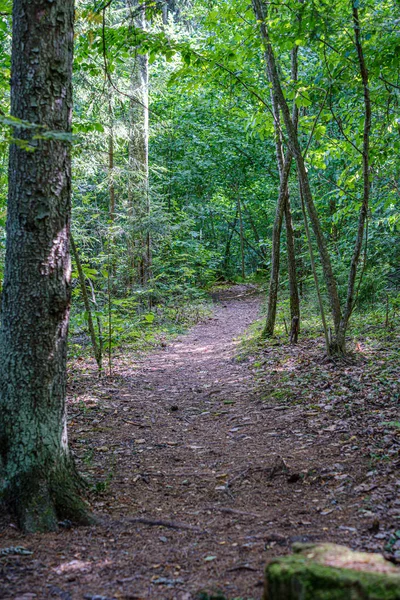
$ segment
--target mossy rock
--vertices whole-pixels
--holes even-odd
[[[294,547],[295,554],[273,560],[266,566],[266,575],[264,600],[400,600],[400,570],[378,554],[355,552],[346,547],[333,544],[312,545],[308,544],[300,545]]]

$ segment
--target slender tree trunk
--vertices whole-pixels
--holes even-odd
[[[363,198],[359,216],[357,235],[349,272],[346,303],[341,321],[337,338],[338,351],[344,351],[345,347],[345,337],[348,324],[354,305],[354,295],[356,275],[363,242],[365,223],[367,218],[370,190],[370,170],[369,159],[370,137],[372,119],[371,102],[369,88],[369,77],[367,68],[365,62],[361,40],[360,23],[358,9],[355,2],[352,0],[353,26],[359,66],[363,86],[364,106],[364,124],[362,158],[363,184]]]
[[[290,201],[290,197],[288,194],[285,206],[286,243],[288,262],[289,288],[291,319],[298,316],[298,331],[300,328],[300,304],[298,286],[297,282],[296,259],[295,245],[294,241],[295,239],[292,218]]]
[[[108,142],[108,155],[109,199],[109,244],[111,244],[112,251],[111,270],[113,277],[115,277],[117,269],[117,258],[114,252],[114,227],[116,202],[115,199],[114,162],[114,129],[113,118],[112,95],[112,91],[110,87],[109,94],[109,106],[110,122]]]
[[[285,206],[286,243],[287,252],[288,268],[289,286],[290,302],[291,318],[292,324],[297,316],[297,336],[300,329],[300,304],[297,277],[294,229],[292,219],[290,196],[288,189],[287,200]],[[291,77],[293,82],[297,82],[298,78],[298,46],[294,47],[291,54]],[[295,100],[293,106],[293,122],[297,131],[299,112]]]
[[[296,161],[299,180],[317,244],[326,282],[336,334],[338,335],[341,318],[341,309],[337,286],[327,246],[316,209],[314,203],[308,176],[296,129],[291,117],[289,108],[283,93],[277,68],[274,54],[265,20],[264,9],[261,0],[252,0],[253,9],[260,26],[261,37],[264,47],[270,81],[283,115],[289,146]]]
[[[32,131],[16,127],[15,136],[26,141],[33,153],[15,144],[10,148],[6,260],[0,339],[0,465],[3,497],[16,515],[20,526],[26,531],[55,530],[59,520],[67,518],[77,522],[88,522],[86,507],[79,497],[80,483],[68,447],[65,410],[67,337],[70,303],[70,258],[69,249],[71,178],[70,143],[54,139],[34,140]],[[74,0],[13,0],[13,23],[11,113],[15,117],[35,123],[49,131],[70,132],[72,109],[72,68]]]
[[[218,249],[218,241],[215,229],[214,218],[214,214],[211,208],[209,213],[210,217],[211,231],[212,235],[213,243],[214,248]]]
[[[229,233],[226,244],[224,256],[224,270],[227,271],[229,262],[230,253],[230,249],[233,236],[236,226],[238,215],[238,209],[236,209],[236,212],[234,220],[232,226],[231,230]]]
[[[114,140],[113,129],[111,126],[109,136],[109,197],[109,217],[111,222],[115,221],[115,195],[114,172]]]
[[[293,229],[291,217],[288,183],[293,154],[290,149],[284,158],[280,113],[278,99],[271,88],[271,99],[274,121],[275,144],[277,163],[280,180],[280,191],[277,205],[272,238],[271,269],[267,308],[267,315],[265,327],[263,331],[263,337],[269,337],[273,335],[275,326],[278,294],[280,261],[280,243],[283,215],[285,215],[287,238],[288,272],[290,296],[291,318],[295,316],[299,317],[299,302],[297,284]],[[292,51],[292,80],[297,82],[297,47]],[[298,117],[298,110],[294,101],[293,108],[293,121],[297,127]]]
[[[252,250],[256,255],[258,255],[260,259],[264,259],[263,255],[258,248],[253,245],[255,244],[250,243],[243,232],[242,231],[243,242],[246,246]],[[240,229],[238,230],[235,225],[234,230],[234,232],[238,234],[240,240],[241,234]]]
[[[244,202],[242,198],[242,206],[248,217],[250,225],[254,235],[254,237],[256,241],[259,246],[259,250],[263,258],[265,259],[267,254],[263,245],[261,245],[261,241],[260,236],[253,218],[252,212]]]
[[[137,261],[140,284],[145,285],[151,277],[151,266],[152,260],[150,226],[150,214],[151,210],[149,190],[148,143],[149,138],[148,83],[148,56],[140,54],[136,51],[131,77],[132,96],[136,99],[131,101],[130,113],[131,129],[129,155],[131,182],[131,190],[130,194],[132,205],[132,212],[134,235],[138,242],[138,246],[135,252]],[[145,4],[137,0],[127,0],[127,4],[132,12],[134,26],[142,29],[146,29],[146,9]]]
[[[177,10],[176,4],[175,0],[164,0],[162,6],[162,18],[164,26],[168,23],[168,19],[169,15],[176,15],[178,11]]]
[[[311,268],[314,280],[315,287],[318,299],[319,306],[322,324],[323,326],[325,341],[327,354],[330,355],[330,342],[326,320],[324,307],[317,274],[315,265],[314,252],[312,247],[312,243],[308,223],[307,215],[305,207],[303,192],[300,185],[299,185],[304,224],[308,246],[310,259]]]
[[[277,300],[279,280],[280,248],[280,237],[283,217],[285,206],[287,202],[288,191],[287,187],[292,159],[292,152],[289,150],[283,163],[283,169],[280,175],[281,179],[279,195],[277,204],[272,237],[271,266],[271,271],[267,304],[267,317],[265,326],[262,334],[263,338],[273,336],[276,318]]]
[[[239,218],[240,236],[240,240],[241,262],[241,274],[244,281],[245,278],[245,266],[244,243],[244,238],[243,223],[240,197],[238,194],[237,202],[238,214]]]
[[[85,277],[78,251],[75,244],[72,234],[70,236],[70,242],[75,262],[77,267],[81,290],[87,317],[87,322],[93,350],[100,374],[102,371],[102,351],[101,340],[98,342],[94,326],[91,308],[87,291]]]

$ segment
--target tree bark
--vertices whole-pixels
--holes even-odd
[[[336,335],[338,335],[341,318],[341,309],[336,280],[334,275],[328,250],[319,219],[314,203],[309,180],[296,129],[291,117],[289,108],[283,93],[277,68],[274,54],[265,20],[264,9],[261,0],[252,0],[253,9],[260,26],[260,32],[265,51],[267,66],[271,84],[282,112],[288,139],[288,143],[296,162],[299,180],[313,230],[316,239],[329,297]]]
[[[173,15],[175,15],[179,12],[177,7],[176,4],[175,0],[164,0],[163,4],[162,5],[162,16],[163,24],[166,25],[168,24],[168,19],[169,15],[175,16]]]
[[[77,248],[71,233],[70,236],[70,244],[78,272],[82,295],[87,316],[86,318],[94,354],[99,370],[100,375],[102,372],[102,350],[101,337],[98,342],[95,330],[89,298],[86,286],[86,280]],[[101,336],[101,329],[99,329],[99,333]],[[92,295],[94,290],[92,288]]]
[[[275,144],[277,163],[280,180],[280,189],[273,228],[271,260],[271,269],[267,309],[266,323],[263,332],[263,337],[269,337],[273,335],[275,327],[279,280],[280,256],[280,243],[283,215],[285,214],[287,241],[288,269],[290,296],[291,318],[295,316],[299,317],[299,302],[297,286],[293,227],[291,217],[288,183],[293,154],[289,149],[285,158],[283,151],[283,140],[278,99],[271,89],[271,98],[274,121]],[[297,47],[292,53],[292,80],[297,81]],[[298,110],[294,102],[293,109],[293,121],[297,127],[298,115]]]
[[[240,235],[240,241],[241,263],[241,274],[243,281],[245,278],[245,266],[244,243],[244,238],[243,223],[240,197],[238,194],[237,201],[237,207],[239,219]]]
[[[297,318],[297,337],[300,330],[300,303],[297,276],[296,262],[295,243],[295,237],[292,218],[290,195],[288,190],[287,199],[285,207],[286,244],[287,252],[289,285],[291,321]],[[291,64],[291,75],[293,83],[298,81],[298,46],[292,49]],[[297,130],[298,124],[299,112],[294,99],[293,108],[293,122]]]
[[[108,165],[109,169],[109,218],[112,223],[115,219],[115,195],[114,172],[114,139],[113,128],[111,124],[109,135],[109,149],[108,153],[109,163]]]
[[[362,81],[364,102],[364,124],[362,158],[363,184],[363,199],[359,214],[358,229],[349,272],[346,303],[339,329],[336,342],[338,346],[339,351],[344,351],[345,347],[345,337],[348,324],[354,305],[354,295],[356,275],[363,242],[365,224],[367,216],[368,210],[370,190],[370,170],[369,159],[370,137],[372,122],[372,115],[371,102],[369,88],[369,76],[365,61],[361,39],[360,30],[360,23],[357,5],[352,1],[353,26],[359,66]]]
[[[305,229],[309,252],[311,269],[313,275],[315,287],[317,295],[320,312],[324,333],[327,355],[331,353],[329,336],[326,322],[325,313],[324,307],[317,274],[315,264],[314,256],[314,252],[312,246],[310,231],[309,231],[307,215],[304,200],[303,191],[300,183],[299,185],[300,195]]]
[[[236,212],[232,226],[230,231],[230,233],[228,229],[228,235],[225,248],[223,267],[225,274],[228,270],[230,254],[230,249],[233,236],[236,226],[238,215],[238,210],[236,207]],[[227,220],[228,228],[230,225],[228,221]]]
[[[292,160],[292,152],[288,151],[283,164],[283,169],[280,174],[281,178],[280,188],[275,217],[273,229],[271,259],[271,271],[267,304],[267,317],[265,326],[262,335],[264,338],[273,336],[274,331],[276,316],[277,299],[279,279],[280,249],[280,236],[284,211],[288,196],[288,182]]]
[[[85,504],[79,497],[80,483],[68,448],[65,405],[66,385],[66,354],[70,299],[70,255],[69,250],[71,179],[70,143],[57,139],[33,139],[33,134],[50,132],[67,133],[71,132],[73,30],[74,0],[13,0],[12,78],[11,83],[11,115],[38,125],[37,131],[16,127],[14,135],[28,145],[32,151],[28,151],[20,144],[13,144],[10,149],[6,260],[0,336],[0,466],[3,497],[25,531],[56,530],[59,519],[67,519],[86,524],[89,520]]]
[[[248,217],[250,225],[254,235],[255,240],[258,244],[259,250],[264,260],[266,258],[267,254],[264,246],[261,242],[261,239],[258,231],[251,211],[249,207],[245,203],[242,198],[241,202],[244,210],[246,213]]]
[[[294,238],[295,240],[292,218],[290,201],[290,197],[288,194],[285,206],[286,243],[288,263],[289,289],[291,320],[295,317],[299,318],[297,329],[299,333],[300,330],[300,304],[297,280],[296,259],[295,247]]]
[[[150,226],[150,210],[148,150],[149,134],[148,88],[149,82],[148,56],[141,54],[135,48],[134,64],[131,75],[132,96],[136,99],[131,101],[130,114],[131,131],[129,149],[130,187],[130,199],[132,206],[133,232],[133,243],[136,247],[133,252],[136,256],[139,280],[142,285],[146,285],[151,276],[151,266],[152,260]],[[134,26],[142,29],[146,29],[146,5],[139,0],[127,0],[127,4],[132,12],[132,19]]]

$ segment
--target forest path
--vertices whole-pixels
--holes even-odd
[[[81,470],[94,480],[103,479],[90,501],[101,522],[94,527],[65,529],[56,534],[37,535],[26,538],[8,526],[3,533],[0,546],[27,546],[35,553],[30,557],[13,557],[5,566],[5,586],[0,599],[60,598],[64,600],[90,598],[192,600],[200,589],[221,590],[228,599],[261,599],[263,568],[268,557],[287,552],[294,541],[354,541],[356,505],[345,487],[362,481],[355,469],[368,470],[367,462],[340,439],[348,425],[296,401],[305,390],[308,398],[318,387],[315,374],[321,371],[322,346],[316,347],[315,340],[304,341],[301,351],[286,344],[267,347],[262,388],[255,381],[256,362],[237,361],[238,339],[259,314],[262,298],[243,287],[233,288],[218,297],[212,316],[160,350],[135,362],[129,354],[115,361],[114,377],[99,380],[94,369],[73,369],[70,390],[70,437]],[[298,381],[299,371],[312,385],[309,391]],[[283,398],[280,385],[292,386]]]

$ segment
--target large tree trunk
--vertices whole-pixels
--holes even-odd
[[[4,497],[17,516],[20,526],[27,531],[56,529],[59,520],[67,518],[76,522],[88,522],[86,507],[78,496],[79,480],[68,449],[65,406],[66,382],[66,352],[70,299],[70,261],[69,248],[71,167],[69,143],[54,139],[34,140],[32,131],[16,127],[15,136],[25,141],[33,151],[27,151],[19,144],[13,144],[10,150],[6,261],[0,339],[1,378],[0,383],[0,468]],[[13,28],[11,110],[13,116],[37,124],[39,131],[71,132],[72,99],[71,78],[72,70],[74,0],[13,0]]]

